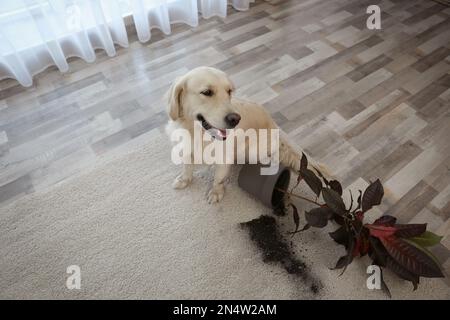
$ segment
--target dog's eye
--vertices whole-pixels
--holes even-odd
[[[211,97],[213,95],[213,91],[209,89],[203,91],[200,93],[206,96]]]
[[[231,97],[232,91],[232,89],[229,89],[228,92],[228,93]]]

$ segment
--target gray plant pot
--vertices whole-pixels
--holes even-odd
[[[290,170],[280,164],[277,174],[271,175],[261,175],[260,170],[262,165],[256,164],[248,164],[243,166],[239,174],[238,181],[238,185],[261,201],[266,206],[270,208],[277,208],[283,200],[284,193],[275,189],[287,190],[290,180]]]

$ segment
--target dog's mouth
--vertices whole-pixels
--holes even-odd
[[[201,114],[197,114],[197,120],[200,121],[203,128],[206,131],[214,138],[221,140],[225,140],[227,137],[227,129],[223,129],[212,126]]]

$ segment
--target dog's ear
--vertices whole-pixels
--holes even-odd
[[[177,77],[171,86],[167,94],[168,106],[168,114],[171,119],[175,121],[183,116],[182,97],[183,92],[185,83],[184,77]]]
[[[235,89],[235,86],[232,80],[228,77],[228,79],[230,84],[230,88],[234,93]]]

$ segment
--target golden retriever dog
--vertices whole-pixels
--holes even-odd
[[[223,71],[209,67],[199,67],[176,79],[169,89],[168,96],[168,114],[170,119],[166,129],[169,136],[176,128],[182,128],[189,131],[193,140],[195,126],[201,127],[202,132],[207,132],[217,140],[225,140],[230,130],[228,129],[253,129],[257,131],[263,129],[269,130],[278,128],[268,112],[260,105],[239,99],[233,97],[234,85]],[[213,185],[207,196],[208,203],[216,203],[223,198],[225,191],[224,183],[229,174],[231,164],[214,164],[215,170]],[[300,155],[290,146],[284,134],[279,130],[279,163],[298,171],[300,164]],[[194,161],[185,161],[182,171],[173,184],[174,189],[182,189],[188,186],[193,179]],[[251,148],[248,139],[244,139],[245,151]],[[202,141],[191,141],[191,146],[198,142],[204,145],[212,142]],[[239,147],[235,153],[241,152]],[[272,151],[268,148],[269,156]],[[234,157],[239,156],[234,153]],[[189,155],[192,160],[193,156]]]

